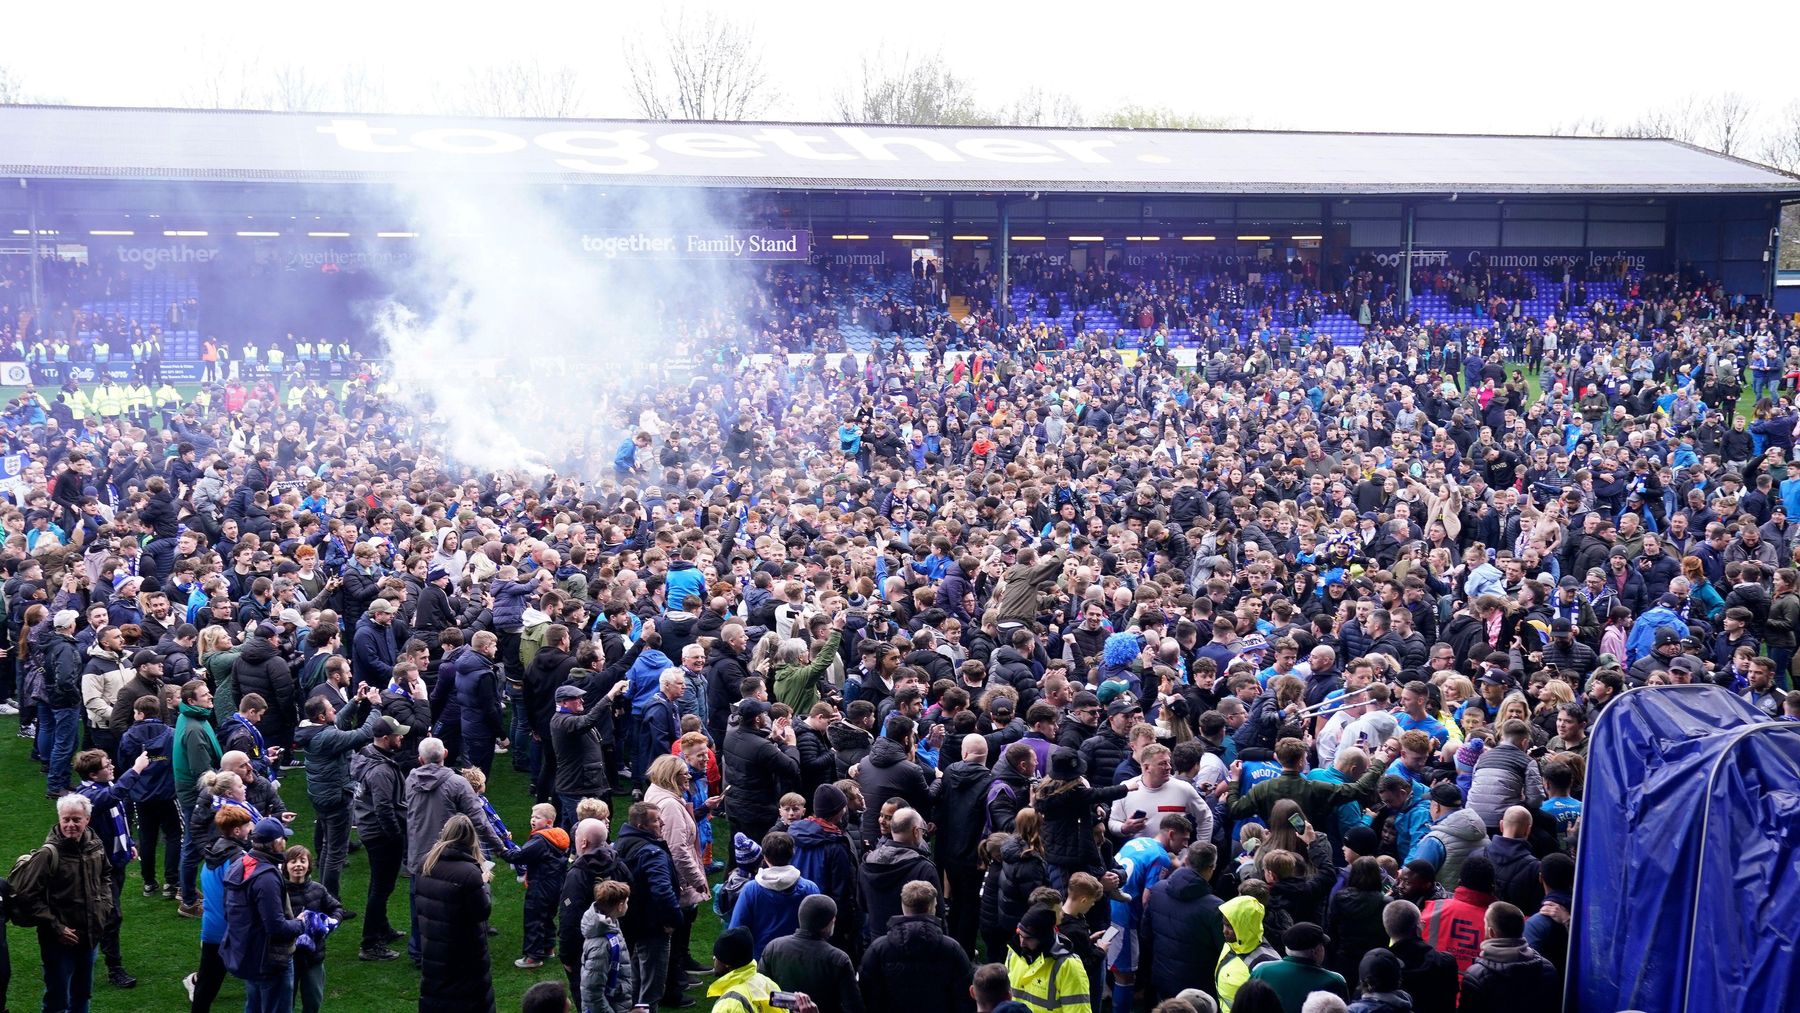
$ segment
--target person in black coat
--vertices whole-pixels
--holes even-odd
[[[923,817],[914,810],[903,808],[895,811],[890,820],[890,836],[882,839],[865,858],[858,874],[860,895],[863,908],[867,913],[864,926],[865,940],[870,942],[888,920],[901,914],[899,900],[903,887],[914,881],[941,883],[937,868],[925,853]]]
[[[1163,1000],[1196,985],[1216,999],[1215,966],[1224,944],[1221,898],[1211,890],[1209,881],[1217,862],[1217,848],[1207,841],[1190,845],[1183,855],[1183,863],[1151,890],[1138,932],[1141,945],[1140,974],[1148,968],[1153,1000]]]
[[[498,637],[490,631],[482,630],[472,636],[467,650],[457,656],[454,675],[454,698],[460,718],[460,732],[464,754],[470,763],[486,773],[490,773],[496,748],[505,741],[505,724],[499,696],[500,676],[496,669],[495,659],[498,654]]]
[[[829,737],[831,727],[837,713],[836,708],[830,704],[822,701],[815,704],[811,713],[794,725],[800,768],[800,794],[810,799],[820,786],[838,780],[837,761]]]
[[[607,880],[629,883],[632,876],[606,842],[607,826],[598,819],[587,819],[576,825],[572,837],[577,856],[565,875],[559,907],[557,956],[569,978],[573,994],[578,994],[583,942],[581,927],[582,917],[592,904],[596,885]]]
[[[1080,746],[1080,755],[1091,783],[1102,786],[1111,785],[1114,773],[1125,760],[1132,756],[1128,736],[1132,725],[1142,720],[1142,705],[1129,696],[1120,696],[1107,705],[1107,723]]]
[[[934,852],[937,866],[946,876],[949,896],[957,900],[949,909],[949,932],[972,956],[979,929],[979,907],[971,901],[980,894],[981,884],[978,850],[984,838],[987,792],[993,777],[986,764],[987,755],[985,739],[969,734],[964,741],[962,759],[946,768],[940,785],[935,808],[937,827]]]
[[[664,996],[672,934],[683,922],[671,853],[661,836],[662,824],[660,812],[655,803],[639,802],[631,806],[614,854],[628,871],[632,899],[620,927],[631,949],[634,977],[640,1002],[657,1003]]]
[[[916,726],[911,719],[899,714],[890,716],[881,738],[876,739],[868,756],[857,765],[856,780],[867,803],[860,829],[861,839],[867,847],[873,847],[880,836],[879,819],[881,805],[888,799],[897,797],[905,799],[908,805],[929,819],[932,812],[932,780],[936,774],[915,761],[913,751]]]
[[[427,855],[413,884],[415,925],[419,938],[422,977],[418,1013],[494,1013],[496,1005],[491,978],[487,928],[492,903],[481,850],[472,821],[458,813],[447,822],[438,842]]]
[[[1484,918],[1485,937],[1480,947],[1480,953],[1465,973],[1462,981],[1458,1009],[1467,1013],[1496,1013],[1503,1010],[1541,1010],[1554,1013],[1562,1008],[1561,977],[1549,960],[1530,947],[1523,939],[1525,916],[1517,907],[1504,901],[1496,901],[1487,908]]]
[[[786,721],[778,727],[772,722],[768,703],[758,700],[744,700],[739,707],[739,725],[727,732],[720,758],[726,785],[725,809],[733,834],[743,833],[755,842],[768,833],[778,818],[778,801],[781,795],[798,787],[801,771],[795,733]]]
[[[1421,912],[1411,901],[1394,900],[1383,909],[1383,924],[1390,941],[1386,948],[1399,958],[1402,966],[1402,987],[1413,999],[1415,1013],[1455,1013],[1458,999],[1459,973],[1454,955],[1437,950],[1421,937]]]
[[[427,579],[419,591],[412,618],[411,628],[413,633],[435,647],[442,632],[456,624],[456,611],[451,603],[448,591],[450,584],[449,576],[440,568],[433,567],[428,570]]]
[[[534,794],[538,802],[554,802],[558,757],[551,732],[551,720],[556,707],[554,693],[566,682],[575,665],[575,656],[569,652],[570,636],[568,628],[561,624],[552,624],[546,629],[544,644],[524,671],[520,706],[524,706],[527,726],[537,743],[535,754],[539,765],[534,777]]]
[[[1074,750],[1059,748],[1051,757],[1049,776],[1039,783],[1034,808],[1044,819],[1043,835],[1045,856],[1059,882],[1065,883],[1070,874],[1084,871],[1099,877],[1105,872],[1094,836],[1096,807],[1124,797],[1129,791],[1122,785],[1092,787],[1082,778],[1082,759]]]
[[[830,942],[837,916],[837,905],[829,895],[815,894],[803,899],[798,910],[796,931],[792,934],[772,940],[765,947],[758,961],[758,971],[776,982],[782,991],[804,993],[812,999],[820,1013],[863,1013],[863,1003],[856,976],[857,969],[847,954]]]
[[[268,709],[259,726],[266,746],[280,748],[284,754],[291,750],[300,704],[296,682],[278,643],[280,628],[273,623],[265,621],[257,626],[252,637],[247,639],[232,668],[233,686],[239,699],[253,692],[263,697]]]
[[[864,1006],[868,1013],[909,1013],[914,1009],[966,1013],[974,1008],[969,992],[974,970],[962,947],[944,933],[933,912],[937,906],[937,889],[930,882],[908,882],[900,892],[901,915],[893,917],[863,956],[859,978]]]
[[[1388,942],[1382,915],[1388,900],[1384,891],[1380,866],[1373,857],[1356,858],[1350,867],[1343,888],[1330,896],[1325,927],[1331,942],[1326,967],[1341,973],[1348,982],[1358,974],[1363,957],[1367,952],[1384,946]]]
[[[719,637],[709,646],[705,674],[708,699],[708,733],[715,745],[722,744],[728,732],[732,710],[741,699],[741,684],[750,674],[748,667],[748,639],[744,626],[733,621],[724,625],[719,632]]]

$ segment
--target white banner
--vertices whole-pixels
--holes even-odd
[[[24,362],[0,362],[0,386],[25,386],[31,383],[30,371]]]

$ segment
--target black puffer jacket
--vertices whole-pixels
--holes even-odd
[[[44,641],[43,658],[44,683],[46,698],[53,709],[75,708],[81,706],[80,685],[84,664],[81,651],[72,637],[61,634],[52,634]]]
[[[1101,871],[1101,856],[1092,831],[1096,822],[1095,808],[1123,797],[1128,791],[1122,786],[1089,787],[1078,782],[1041,781],[1035,808],[1044,819],[1043,837],[1046,860],[1067,871],[1089,871],[1097,874]]]
[[[591,907],[595,886],[600,882],[610,880],[630,884],[630,873],[617,858],[608,844],[600,844],[575,859],[565,876],[559,905],[558,958],[566,966],[580,966],[583,945],[581,926],[582,916]]]
[[[865,942],[872,938],[876,926],[884,925],[901,914],[900,896],[903,887],[914,881],[922,881],[936,885],[941,882],[935,864],[919,849],[884,838],[873,851],[867,855],[859,872],[859,883],[862,906],[865,912]]]
[[[456,613],[446,592],[435,584],[427,583],[419,589],[413,615],[412,630],[434,644],[439,634],[456,623]]]
[[[998,925],[1008,931],[1017,925],[1030,906],[1029,896],[1034,889],[1048,884],[1048,867],[1042,855],[1028,850],[1020,837],[1009,837],[1002,849],[998,904]]]
[[[1150,892],[1139,934],[1142,947],[1140,967],[1148,966],[1155,999],[1169,998],[1197,983],[1211,995],[1217,959],[1224,946],[1221,899],[1212,891],[1207,881],[1191,869],[1181,866]]]
[[[865,804],[860,833],[865,845],[872,846],[880,835],[879,820],[881,807],[889,798],[900,797],[929,821],[931,817],[931,772],[909,758],[907,750],[899,743],[884,736],[874,742],[867,757],[860,762],[856,780],[862,791]]]
[[[709,649],[705,677],[707,686],[708,730],[715,743],[722,742],[728,733],[732,708],[741,700],[740,684],[749,674],[746,657],[734,651],[721,639],[713,642]],[[796,723],[806,715],[795,715]]]
[[[994,664],[991,672],[992,680],[1011,686],[1018,694],[1016,713],[1022,714],[1028,711],[1030,706],[1039,696],[1038,681],[1028,659],[1012,646],[997,648],[993,656]]]
[[[907,915],[894,918],[865,954],[861,964],[859,980],[867,1013],[909,1013],[915,1009],[964,1013],[974,1008],[968,992],[974,972],[968,958],[959,944],[944,933],[937,918],[929,915]]]
[[[1110,723],[1101,727],[1098,732],[1084,742],[1079,749],[1085,765],[1086,776],[1091,784],[1112,786],[1115,771],[1131,754],[1128,739],[1112,730]]]
[[[292,725],[298,714],[296,684],[288,664],[277,647],[261,637],[251,637],[246,642],[233,666],[232,675],[237,697],[240,701],[251,692],[261,695],[268,704],[270,717],[278,719],[284,717],[281,727]]]
[[[753,824],[773,822],[778,815],[778,800],[782,794],[796,789],[800,782],[799,754],[796,748],[774,743],[767,731],[740,725],[727,733],[720,759],[726,784],[725,811],[732,820]]]
[[[482,869],[468,851],[447,847],[430,872],[414,877],[414,914],[421,954],[420,1013],[494,1013],[496,1003],[492,985],[486,921],[491,913],[491,895],[482,877]]]
[[[869,730],[841,719],[827,727],[827,737],[836,761],[836,775],[838,779],[848,777],[849,768],[866,758],[873,744],[873,737]]]

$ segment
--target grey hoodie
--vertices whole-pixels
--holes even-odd
[[[439,764],[423,764],[408,774],[405,785],[407,837],[406,868],[416,876],[426,855],[437,842],[450,818],[458,813],[468,816],[473,823],[483,848],[489,857],[501,855],[506,849],[487,820],[480,799],[468,781],[461,775]]]

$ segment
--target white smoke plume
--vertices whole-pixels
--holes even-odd
[[[372,331],[388,347],[388,372],[401,402],[418,417],[450,462],[484,471],[524,471],[535,476],[610,457],[625,428],[613,401],[637,384],[653,382],[652,374],[681,340],[728,328],[724,315],[743,310],[750,266],[703,260],[605,258],[583,250],[582,233],[656,226],[689,229],[727,229],[743,225],[693,194],[638,194],[613,199],[575,187],[567,191],[525,191],[464,181],[404,188],[395,194],[396,215],[418,233],[416,238],[372,239],[370,243],[409,243],[411,263],[395,268],[389,258],[370,258],[388,273],[392,296],[367,310]]]

